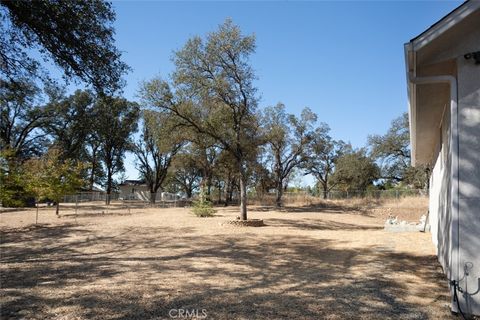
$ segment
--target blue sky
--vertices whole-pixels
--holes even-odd
[[[283,102],[289,112],[298,114],[303,107],[309,107],[318,114],[320,121],[329,123],[333,138],[349,141],[356,147],[364,146],[369,134],[386,132],[391,120],[407,110],[406,84],[404,67],[403,44],[420,33],[459,5],[462,1],[435,1],[307,2],[193,2],[117,1],[113,5],[118,17],[115,24],[117,46],[123,53],[124,60],[134,69],[126,78],[127,84],[124,93],[127,98],[137,100],[136,94],[141,81],[160,75],[167,78],[174,68],[171,61],[172,52],[181,48],[187,39],[195,35],[203,35],[214,30],[229,16],[247,34],[256,34],[257,50],[250,60],[258,76],[257,86],[261,97],[261,107]],[[128,155],[126,160],[127,178],[137,178],[132,155]]]

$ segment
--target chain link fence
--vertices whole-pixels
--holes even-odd
[[[384,199],[398,199],[408,197],[421,197],[428,196],[428,192],[424,190],[418,189],[402,189],[397,190],[368,190],[346,191],[330,191],[326,193],[326,198],[322,192],[315,196],[322,198],[336,200],[361,198]]]
[[[285,205],[308,205],[319,201],[330,200],[334,201],[338,200],[353,201],[363,200],[368,201],[372,200],[379,201],[400,201],[407,198],[424,198],[428,196],[428,192],[424,190],[412,189],[414,190],[406,189],[402,190],[370,190],[342,191],[336,190],[325,193],[322,192],[313,194],[306,191],[288,192],[284,192],[282,196],[282,203]],[[249,204],[264,206],[272,206],[276,204],[276,193],[272,192],[271,193],[257,194],[253,192],[249,194]]]
[[[191,199],[186,199],[175,196],[167,195],[157,196],[155,202],[153,203],[147,198],[139,197],[135,194],[122,195],[121,193],[112,193],[109,195],[104,192],[80,192],[72,195],[65,195],[62,200],[62,204],[74,204],[78,206],[92,204],[105,205],[108,196],[112,205],[117,205],[121,204],[127,206],[144,206],[167,207],[183,207],[191,205]]]

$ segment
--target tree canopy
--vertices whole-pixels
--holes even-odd
[[[408,113],[405,112],[400,116],[392,121],[389,130],[383,135],[370,135],[368,138],[368,143],[371,149],[371,156],[379,161],[381,170],[381,178],[392,184],[404,183],[413,185],[417,188],[425,188],[427,181],[426,167],[421,166],[417,168],[411,166],[410,138]]]
[[[2,77],[1,81],[17,81],[24,78],[48,79],[49,75],[38,58],[31,52],[37,50],[42,58],[51,61],[63,71],[66,79],[79,79],[93,86],[98,92],[111,94],[122,87],[122,76],[130,69],[121,59],[121,52],[115,47],[113,23],[115,19],[115,14],[110,3],[101,0],[83,1],[55,1],[51,0],[33,1],[15,1],[1,0],[0,5],[0,28],[2,36],[0,40],[0,65]]]
[[[24,159],[28,157],[41,154],[46,142],[46,135],[43,129],[50,120],[52,115],[45,105],[42,105],[38,95],[38,89],[33,83],[26,81],[20,82],[6,82],[0,85],[0,149],[12,149],[15,156]]]
[[[189,128],[198,134],[203,134],[211,137],[225,150],[232,154],[240,177],[241,219],[247,219],[246,195],[247,183],[247,160],[255,158],[260,134],[256,112],[258,100],[257,91],[253,84],[255,77],[253,70],[249,63],[249,57],[255,50],[255,37],[242,35],[240,29],[231,20],[227,20],[224,24],[220,25],[217,31],[211,33],[204,39],[197,37],[188,40],[185,46],[174,54],[175,70],[173,74],[173,89],[168,83],[157,78],[145,83],[142,90],[142,97],[146,104],[158,108],[178,118],[179,126]]]
[[[74,163],[72,159],[63,160],[61,151],[53,147],[46,154],[39,158],[30,159],[26,164],[25,175],[27,179],[25,179],[26,189],[32,193],[38,199],[42,198],[51,200],[56,203],[56,214],[59,215],[59,205],[64,195],[72,193],[79,189],[84,183],[81,173],[83,169],[83,163]]]
[[[367,154],[365,149],[357,149],[343,154],[335,161],[335,170],[332,179],[339,189],[345,191],[365,191],[369,186],[373,186],[373,182],[377,180],[380,176],[379,168],[371,158]]]
[[[184,139],[180,133],[174,130],[175,124],[174,119],[170,118],[159,112],[148,110],[144,110],[143,115],[143,131],[139,140],[135,142],[133,148],[137,161],[137,167],[141,176],[145,180],[150,192],[150,199],[151,203],[155,203],[157,191],[161,188],[167,177],[168,171],[174,158],[184,144]]]
[[[114,183],[114,175],[124,170],[124,160],[125,152],[133,149],[133,142],[130,135],[138,130],[139,107],[137,103],[131,102],[123,98],[111,97],[104,97],[97,102],[96,109],[96,120],[97,126],[95,130],[98,135],[100,143],[99,152],[99,156],[105,165],[106,175],[105,189],[107,194],[106,203],[110,203],[110,195],[112,191]]]
[[[317,119],[317,115],[307,108],[303,109],[300,117],[286,113],[284,105],[280,103],[275,106],[266,108],[264,114],[262,121],[265,132],[265,139],[267,143],[272,171],[275,181],[277,194],[276,205],[278,208],[282,205],[281,201],[286,179],[291,174],[293,169],[297,168],[307,160],[307,152],[309,145],[312,141],[314,131],[313,126]]]
[[[308,147],[306,161],[301,165],[306,174],[312,174],[316,179],[318,184],[321,186],[324,198],[327,198],[328,192],[338,185],[331,178],[334,171],[337,159],[347,152],[351,150],[351,145],[340,140],[338,141],[334,140],[329,134],[330,129],[327,124],[324,123],[318,126],[312,136],[312,141]]]

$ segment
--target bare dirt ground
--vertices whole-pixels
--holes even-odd
[[[446,306],[448,302],[446,282],[434,255],[429,233],[388,233],[383,230],[384,214],[374,210],[358,210],[336,206],[291,207],[278,211],[262,207],[250,207],[250,218],[262,218],[268,226],[257,228],[220,227],[222,221],[236,218],[237,208],[219,208],[215,218],[199,218],[192,216],[188,208],[132,208],[129,213],[121,208],[102,214],[86,205],[77,217],[70,215],[57,218],[52,208],[41,208],[38,226],[31,226],[35,219],[35,210],[7,212],[0,213],[1,247],[1,319],[17,318],[34,319],[166,319],[179,313],[171,309],[197,310],[198,318],[203,318],[202,308],[210,319],[444,319],[452,317]],[[62,214],[72,214],[71,209]]]

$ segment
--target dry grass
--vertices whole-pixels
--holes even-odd
[[[356,211],[383,219],[387,219],[389,215],[398,217],[398,219],[413,222],[418,222],[421,216],[427,213],[428,209],[428,197],[418,196],[413,196],[401,197],[397,199],[393,198],[356,198],[336,200],[324,200],[320,198],[311,196],[307,194],[297,193],[299,194],[289,194],[282,199],[286,210],[292,207],[295,211],[298,208],[309,211],[326,209],[330,208],[347,211]],[[251,201],[254,205],[273,208],[275,205],[275,195],[266,195]]]
[[[322,209],[290,207],[281,212],[261,207],[250,207],[250,218],[263,218],[267,226],[259,228],[222,227],[219,223],[237,216],[237,208],[220,208],[214,218],[196,218],[186,209],[132,208],[130,214],[64,216],[58,219],[50,208],[40,210],[40,226],[32,226],[35,210],[1,213],[1,318],[54,319],[167,319],[170,309],[206,309],[209,319],[445,319],[451,316],[444,304],[448,302],[446,283],[434,256],[429,233],[388,233],[383,230],[383,219],[354,210],[348,210],[331,205]]]

